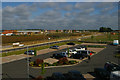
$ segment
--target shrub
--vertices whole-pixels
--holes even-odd
[[[51,65],[53,66],[57,66],[59,64],[56,62]]]
[[[68,64],[69,62],[67,58],[65,57],[61,58],[60,58],[58,62],[59,64],[63,65],[64,64]]]
[[[34,62],[30,62],[29,65],[32,66],[34,65]]]
[[[76,61],[72,60],[68,62],[71,64],[74,64],[78,62]]]
[[[33,80],[43,80],[45,79],[41,76],[39,76],[35,79]]]
[[[41,59],[36,59],[35,63],[38,67],[40,63],[41,65],[43,62],[43,60]]]

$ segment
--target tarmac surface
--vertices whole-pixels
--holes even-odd
[[[105,62],[110,61],[114,62],[119,64],[120,63],[120,59],[119,61],[118,59],[114,57],[115,51],[119,50],[118,49],[118,47],[117,46],[107,45],[106,48],[97,54],[91,57],[91,60],[89,62],[86,60],[77,65],[69,67],[64,67],[54,68],[46,69],[46,71],[44,75],[43,76],[45,77],[50,76],[53,74],[51,73],[57,72],[66,73],[70,70],[77,70],[81,72],[82,74],[91,73],[94,71],[94,68],[103,68],[105,63]],[[26,59],[22,59],[22,60],[15,61],[8,63],[2,64],[3,67],[2,68],[3,72],[2,70],[3,74],[3,78],[28,78],[30,74],[31,75],[36,77],[39,76],[41,74],[41,70],[40,69],[36,69],[29,67],[28,63],[27,58]],[[57,53],[64,51],[65,50],[59,50],[61,51],[56,51],[44,54],[42,54],[32,58],[32,60],[36,59],[37,58],[45,59],[50,57],[52,54]]]

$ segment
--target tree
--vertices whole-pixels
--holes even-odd
[[[93,34],[91,37],[92,41],[94,38]]]
[[[68,58],[70,54],[69,51],[69,47],[68,49]]]
[[[63,32],[66,32],[66,30],[63,30]]]
[[[58,32],[58,30],[55,31]]]
[[[104,27],[100,27],[99,32],[109,32],[114,31],[112,29],[108,27],[109,28]]]
[[[45,74],[45,65],[46,64],[42,63],[41,68],[41,74]]]
[[[34,56],[38,55],[37,54],[36,48],[34,51]]]

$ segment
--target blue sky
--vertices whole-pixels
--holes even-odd
[[[98,28],[102,26],[106,27],[110,27],[113,29],[118,29],[118,6],[117,2],[3,2],[2,5],[3,20],[2,21],[3,25],[3,29],[49,29],[53,30],[54,29],[80,29],[100,29]]]

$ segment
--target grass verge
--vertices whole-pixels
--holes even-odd
[[[86,47],[98,48],[107,48],[105,46],[95,45],[87,45]]]
[[[59,46],[64,45],[69,42],[60,42],[62,43],[57,43],[43,46],[31,48],[27,49],[30,50],[40,50],[49,48],[51,46],[58,45]],[[2,57],[13,55],[25,54],[23,53],[28,50],[26,49],[23,50],[15,51],[4,53],[2,53]],[[81,44],[81,42],[74,41],[70,41],[76,44]]]

